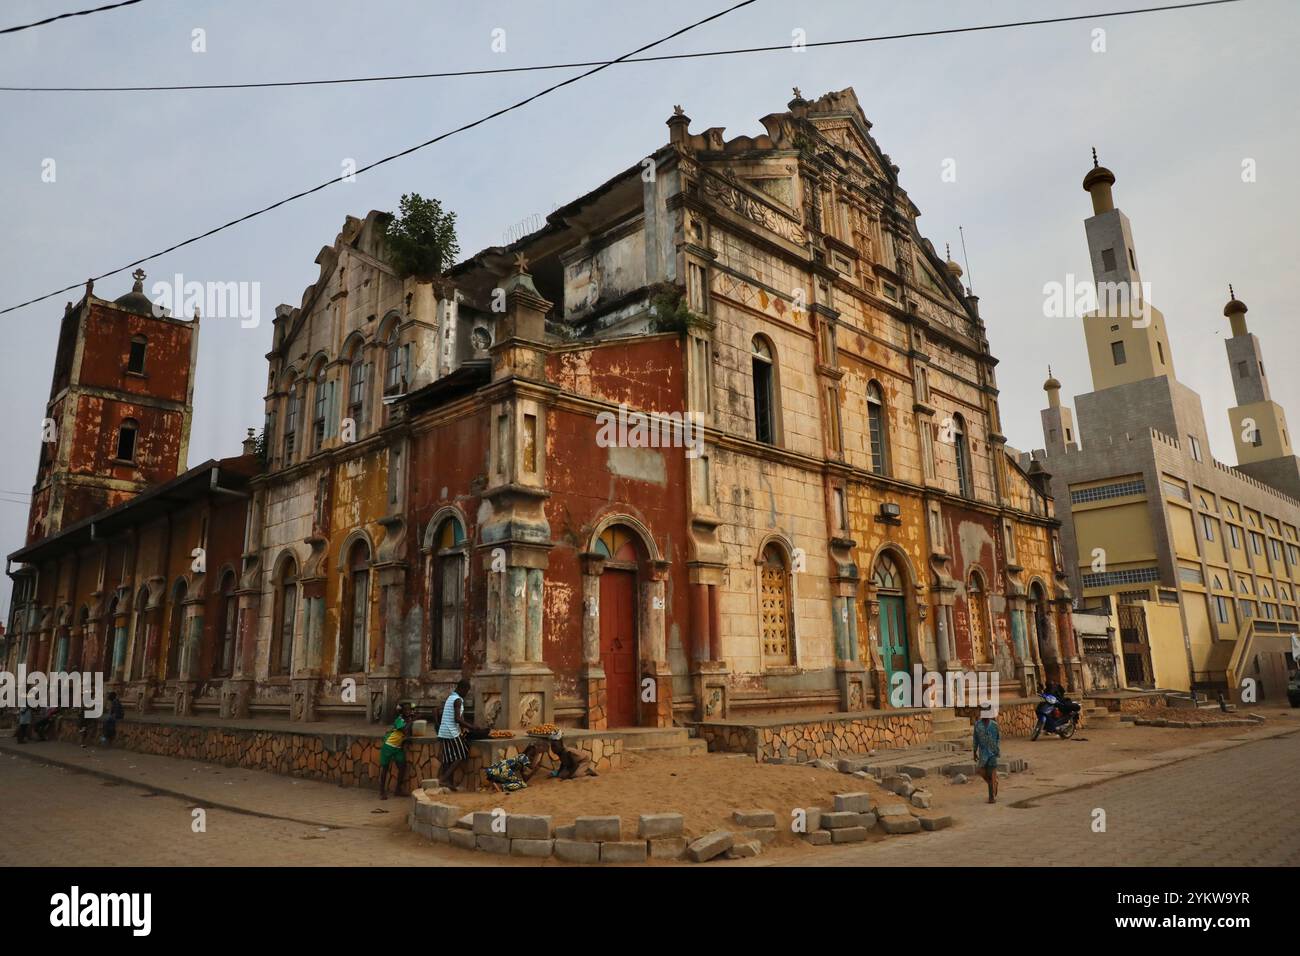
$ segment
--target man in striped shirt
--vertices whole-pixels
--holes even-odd
[[[448,697],[443,706],[438,732],[440,751],[439,782],[442,787],[454,790],[453,781],[455,769],[468,758],[468,750],[465,741],[465,736],[478,730],[464,720],[463,697],[470,692],[470,682],[462,678]]]

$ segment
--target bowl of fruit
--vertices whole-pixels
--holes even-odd
[[[552,723],[544,723],[535,725],[527,730],[527,736],[550,739],[557,738],[560,734],[560,729]]]

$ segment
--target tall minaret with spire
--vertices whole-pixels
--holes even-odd
[[[1092,199],[1094,215],[1084,221],[1099,308],[1083,318],[1094,390],[1099,390],[1164,375],[1174,377],[1174,367],[1163,315],[1150,303],[1142,282],[1131,225],[1125,214],[1114,205],[1112,188],[1116,180],[1111,170],[1100,166],[1093,148],[1093,165],[1082,182]]]
[[[1225,343],[1237,405],[1228,411],[1239,469],[1300,499],[1300,477],[1283,408],[1272,400],[1259,341],[1247,328],[1245,303],[1237,299],[1229,284],[1230,299],[1222,311],[1230,322],[1232,335]]]
[[[1077,438],[1072,411],[1069,407],[1061,405],[1060,396],[1061,383],[1055,378],[1049,364],[1048,369],[1048,377],[1044,383],[1043,388],[1048,397],[1048,408],[1041,410],[1040,414],[1046,445],[1046,450],[1050,456],[1078,450]]]

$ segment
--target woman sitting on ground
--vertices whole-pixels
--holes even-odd
[[[538,767],[542,753],[539,744],[529,744],[519,756],[502,758],[485,769],[488,781],[496,792],[514,792],[526,788],[527,783]]]

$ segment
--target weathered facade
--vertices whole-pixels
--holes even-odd
[[[1028,693],[1049,673],[1078,688],[1081,675],[1049,496],[1007,453],[1000,429],[994,368],[977,301],[916,229],[917,215],[849,89],[763,117],[764,134],[725,139],[720,127],[693,134],[680,108],[668,119],[668,143],[592,192],[551,213],[545,227],[506,248],[487,248],[433,281],[399,277],[384,256],[381,214],[347,221],[297,308],[279,308],[266,392],[265,471],[254,478],[238,586],[238,635],[221,705],[224,716],[282,712],[300,720],[339,714],[387,715],[398,699],[438,700],[463,673],[472,679],[474,712],[514,728],[540,720],[593,728],[652,726],[757,713],[890,708],[890,676],[913,669],[997,671],[1006,694]]]

